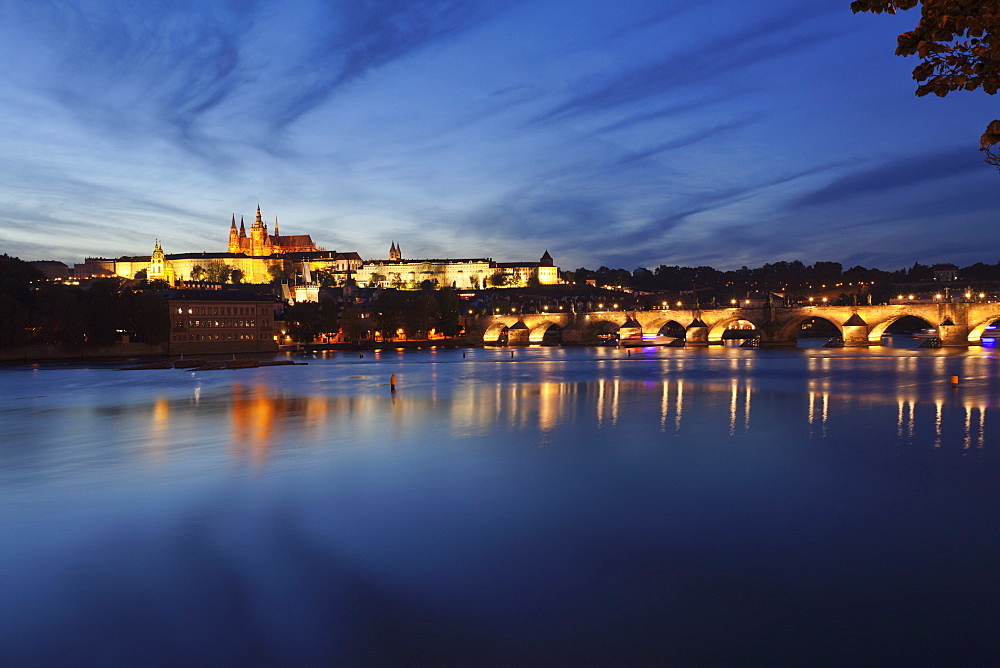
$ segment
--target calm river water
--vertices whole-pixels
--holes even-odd
[[[622,350],[583,348],[484,349],[330,354],[303,358],[309,365],[223,371],[118,371],[116,366],[42,365],[0,368],[0,656],[5,664],[221,664],[569,662],[968,664],[996,658],[1000,605],[1000,369],[993,350],[754,350],[715,348]]]

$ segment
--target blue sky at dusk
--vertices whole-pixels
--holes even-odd
[[[491,257],[504,261],[535,260],[547,249],[563,269],[707,264],[723,269],[783,260],[831,260],[890,269],[916,262],[1000,261],[1000,174],[982,162],[977,138],[1000,111],[1000,101],[979,91],[916,99],[910,73],[917,61],[893,56],[896,36],[919,18],[912,10],[896,17],[851,14],[848,0],[657,0],[494,0],[273,2],[190,0],[143,2],[17,0],[0,4],[5,39],[0,44],[0,125],[4,148],[0,171],[0,251],[26,258],[80,262],[84,257],[150,253],[157,236],[167,253],[225,250],[230,215],[253,217],[258,200],[269,224],[277,214],[283,234],[309,234],[323,247],[385,258],[391,240],[399,241],[405,257]]]

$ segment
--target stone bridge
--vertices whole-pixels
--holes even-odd
[[[473,338],[491,344],[523,345],[560,342],[568,344],[588,345],[598,343],[604,335],[643,333],[663,334],[684,338],[686,345],[721,344],[726,330],[741,320],[751,323],[759,334],[761,346],[794,346],[802,325],[814,318],[825,320],[834,325],[841,333],[845,346],[879,345],[887,328],[902,317],[915,316],[937,330],[943,346],[960,347],[979,344],[986,328],[1000,318],[1000,303],[948,302],[947,303],[862,306],[743,307],[691,310],[671,309],[643,311],[616,311],[482,316],[470,319],[468,330]]]

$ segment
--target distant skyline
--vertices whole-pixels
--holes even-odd
[[[327,249],[384,259],[394,239],[407,257],[491,257],[506,261],[536,260],[547,248],[561,268],[710,265],[722,270],[792,259],[894,269],[919,263],[1000,261],[1000,173],[983,163],[977,140],[1000,105],[982,91],[916,99],[910,73],[918,60],[893,56],[897,35],[916,24],[918,9],[895,16],[852,15],[849,0],[671,1],[509,0],[418,0],[262,2],[235,0],[141,3],[100,0],[56,2],[15,1],[0,5],[6,38],[0,43],[0,123],[5,149],[0,169],[0,251],[30,260],[149,254],[157,237],[167,253],[225,250],[230,217],[253,219],[257,202],[271,228],[277,214],[283,234],[307,234]]]

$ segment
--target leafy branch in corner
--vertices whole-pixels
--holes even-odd
[[[913,69],[913,77],[918,83],[916,96],[932,94],[942,97],[953,91],[981,89],[992,96],[1000,89],[1000,0],[854,0],[851,4],[851,11],[895,14],[921,5],[921,17],[915,29],[898,36],[896,55],[905,56],[917,55],[922,61]],[[1000,120],[992,120],[980,138],[980,149],[986,153],[986,162],[1000,168]]]

